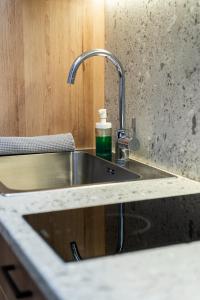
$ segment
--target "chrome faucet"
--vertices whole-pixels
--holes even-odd
[[[87,59],[94,56],[101,56],[105,57],[114,64],[118,72],[119,78],[119,123],[120,127],[117,131],[116,144],[116,159],[118,163],[122,163],[129,159],[129,146],[131,139],[127,136],[125,128],[125,73],[122,65],[120,61],[110,52],[104,49],[94,49],[83,53],[78,57],[76,58],[71,67],[69,73],[67,81],[67,83],[72,84],[74,84],[75,79],[77,71],[80,65]]]

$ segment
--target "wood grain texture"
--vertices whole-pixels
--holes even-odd
[[[104,48],[104,1],[89,0],[0,0],[0,128],[0,136],[27,136],[73,132],[77,147],[90,147],[94,145],[94,126],[97,116],[97,110],[104,105],[104,60],[100,58],[91,58],[79,68],[74,86],[66,85],[66,77],[73,60],[84,51],[94,48]]]
[[[33,294],[31,298],[31,300],[47,300],[47,298],[43,296],[43,295],[37,286],[37,285],[29,275],[20,262],[13,252],[8,244],[0,234],[0,250],[1,248],[0,257],[0,300],[15,300],[18,298],[15,294],[13,289],[6,278],[4,273],[3,272],[2,267],[13,265],[16,269],[9,273],[17,286],[20,290],[20,291],[24,291],[28,290],[32,292]],[[28,299],[31,297],[25,297],[27,298],[22,298],[24,299]]]

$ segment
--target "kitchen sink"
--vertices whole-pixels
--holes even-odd
[[[0,157],[0,193],[5,196],[17,193],[52,189],[67,188],[75,186],[116,182],[129,181],[153,178],[159,178],[172,176],[169,174],[158,170],[137,162],[131,160],[122,167],[117,165],[111,161],[107,161],[96,156],[92,150],[80,151],[56,153],[34,154],[22,155],[4,156]]]

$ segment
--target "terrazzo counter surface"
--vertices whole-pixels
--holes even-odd
[[[0,231],[29,273],[49,300],[54,299],[71,299],[75,300],[82,299],[88,300],[99,299],[119,299],[123,297],[127,299],[178,299],[181,294],[181,299],[199,299],[200,263],[199,256],[200,242],[196,242],[186,245],[185,244],[142,251],[88,260],[81,263],[64,263],[26,222],[22,216],[26,214],[67,209],[71,208],[86,207],[106,204],[153,199],[157,198],[200,193],[200,183],[180,177],[171,177],[169,178],[91,186],[66,189],[19,194],[14,196],[6,197],[0,196]]]

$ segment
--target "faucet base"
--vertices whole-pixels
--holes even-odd
[[[129,147],[131,139],[127,134],[127,130],[125,129],[118,129],[117,133],[116,148],[116,162],[122,165],[124,163],[129,159]]]

